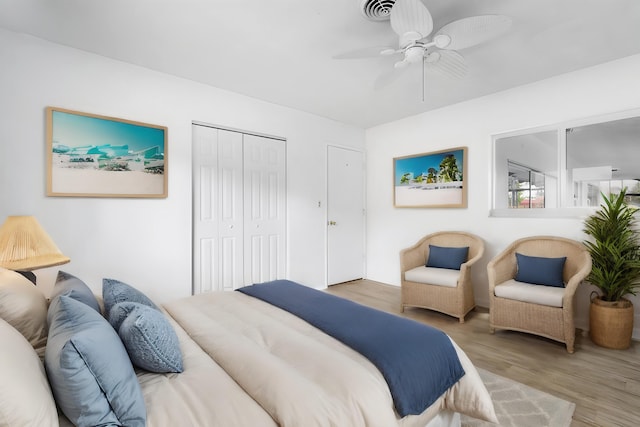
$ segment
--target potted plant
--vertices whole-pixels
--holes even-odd
[[[593,239],[584,242],[592,258],[592,269],[587,280],[598,288],[599,292],[592,293],[590,309],[590,335],[593,342],[606,348],[625,349],[630,346],[633,329],[634,310],[631,302],[624,296],[635,295],[640,284],[640,245],[638,235],[635,229],[635,214],[638,209],[625,203],[626,187],[617,194],[612,194],[608,197],[602,194],[603,202],[597,212],[584,221],[584,232]]]

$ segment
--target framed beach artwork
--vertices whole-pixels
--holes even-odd
[[[51,107],[46,110],[47,122],[47,196],[87,197],[167,198],[167,127]]]
[[[445,150],[395,158],[393,159],[394,167],[394,207],[430,207],[453,208],[467,208],[466,155],[467,147],[458,147]]]

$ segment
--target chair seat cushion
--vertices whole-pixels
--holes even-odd
[[[456,288],[461,271],[457,270],[431,267],[420,266],[404,272],[405,280],[413,282]]]
[[[562,300],[565,289],[558,287],[541,285],[537,285],[521,282],[511,279],[495,287],[494,292],[497,297],[554,307],[562,307]]]

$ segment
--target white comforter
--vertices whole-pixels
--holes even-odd
[[[475,369],[465,354],[454,344],[466,373],[462,379],[421,415],[399,418],[395,411],[390,392],[382,375],[366,358],[296,317],[269,304],[237,292],[224,292],[194,296],[165,304],[165,309],[184,330],[176,328],[183,347],[185,373],[164,375],[139,373],[148,412],[148,426],[265,426],[280,425],[285,427],[330,426],[343,427],[354,426],[423,426],[443,408],[495,422],[495,415],[490,397]]]

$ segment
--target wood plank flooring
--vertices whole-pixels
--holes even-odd
[[[575,354],[568,354],[564,345],[551,340],[524,333],[505,331],[498,331],[493,335],[489,333],[487,309],[477,308],[468,314],[463,325],[456,319],[443,314],[423,309],[409,308],[400,314],[400,287],[367,280],[359,280],[329,287],[328,292],[380,310],[404,316],[437,327],[451,336],[477,366],[577,404],[571,427],[595,426],[608,427],[640,427],[640,342],[634,342],[629,350],[610,350],[593,345],[587,334],[577,331]]]

